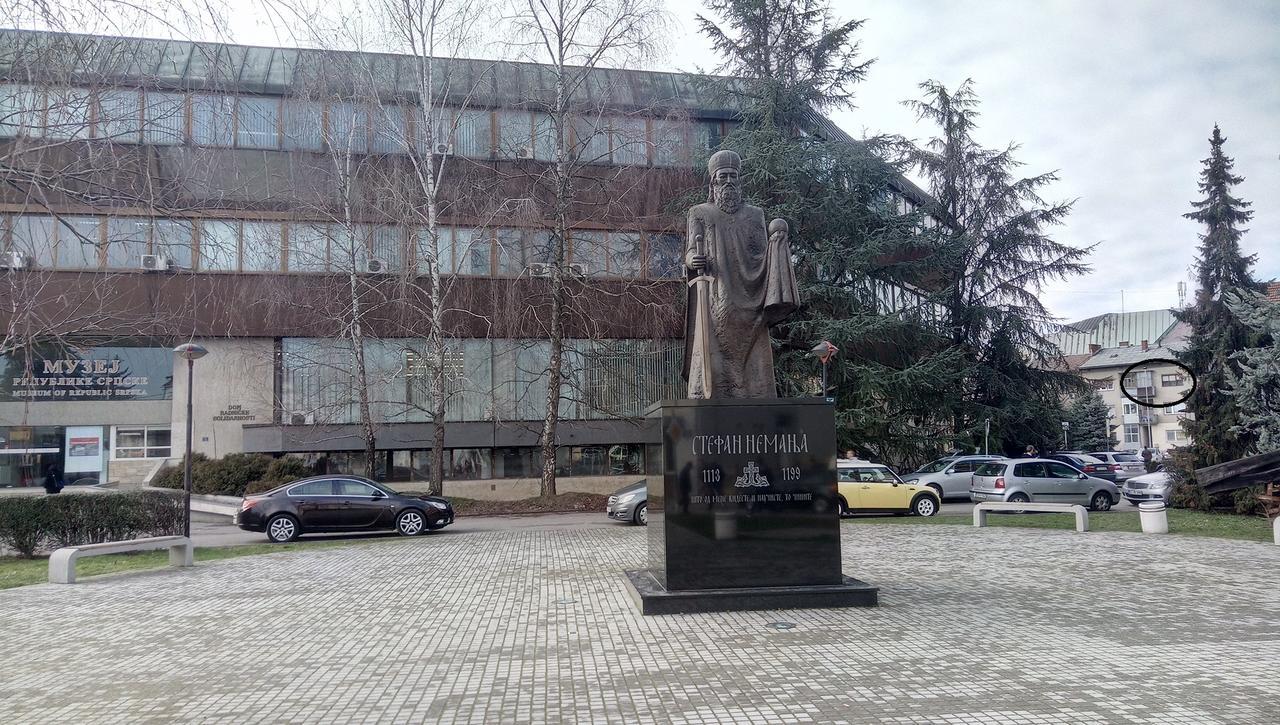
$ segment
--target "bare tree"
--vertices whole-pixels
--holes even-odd
[[[593,114],[582,108],[587,83],[603,66],[636,67],[656,49],[666,18],[663,8],[651,0],[511,0],[506,13],[512,33],[508,43],[517,56],[542,64],[549,75],[551,93],[544,98],[530,98],[528,103],[546,113],[553,152],[551,162],[537,180],[548,200],[538,211],[550,228],[548,243],[549,282],[548,303],[545,313],[545,334],[549,344],[546,404],[539,441],[542,458],[540,494],[556,495],[556,432],[565,377],[565,334],[571,283],[567,252],[578,194],[575,184],[585,165],[593,160],[591,138],[599,132],[602,106]],[[575,117],[591,121],[593,116],[597,125],[586,133],[575,133],[571,126]]]

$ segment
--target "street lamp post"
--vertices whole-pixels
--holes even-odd
[[[984,424],[984,455],[989,455],[989,443],[990,419],[986,418]]]
[[[829,361],[838,353],[838,348],[828,341],[824,340],[815,345],[811,350],[811,354],[818,358],[822,364],[821,393],[822,397],[827,398],[828,389],[827,386],[827,370]]]
[[[1061,426],[1063,430],[1063,434],[1064,446],[1063,450],[1070,450],[1068,435],[1068,432],[1070,427],[1070,423],[1066,421],[1062,421]]]
[[[173,348],[176,354],[187,361],[188,378],[187,383],[186,428],[186,440],[184,468],[184,522],[183,535],[190,538],[192,478],[193,401],[193,373],[194,361],[203,357],[207,354],[207,350],[198,344],[192,343],[186,343]]]

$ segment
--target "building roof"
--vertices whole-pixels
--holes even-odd
[[[1124,341],[1138,347],[1144,339],[1152,345],[1160,344],[1167,333],[1172,331],[1177,321],[1171,308],[1121,313],[1108,313],[1065,325],[1052,338],[1064,355],[1091,354],[1091,345],[1107,348],[1119,347]]]
[[[1148,350],[1144,351],[1139,344],[1121,347],[1104,348],[1078,367],[1082,371],[1107,368],[1127,367],[1136,363],[1159,358],[1171,359],[1175,358],[1177,353],[1173,349],[1162,346],[1149,346]]]

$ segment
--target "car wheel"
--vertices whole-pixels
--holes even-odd
[[[944,500],[943,489],[939,484],[927,484],[927,487],[933,490],[937,495],[939,501]]]
[[[647,503],[642,503],[637,509],[633,517],[633,524],[640,526],[647,526]]]
[[[266,529],[269,540],[275,543],[284,543],[295,540],[300,533],[298,523],[292,516],[285,514],[279,514],[269,519]]]
[[[396,530],[400,535],[407,536],[415,536],[421,533],[426,527],[425,518],[421,511],[414,509],[407,509],[398,515],[396,521]]]
[[[1089,507],[1090,510],[1099,511],[1106,511],[1110,510],[1113,504],[1112,500],[1109,494],[1104,491],[1099,491],[1092,497]]]
[[[928,517],[936,515],[939,509],[936,501],[928,495],[921,495],[916,498],[912,505],[912,511],[917,515],[923,517]]]
[[[1011,495],[1006,500],[1011,503],[1025,503],[1030,501],[1029,497],[1024,493],[1019,492]]]
[[[838,516],[841,518],[847,517],[850,513],[845,499],[842,496],[837,499],[838,507]]]

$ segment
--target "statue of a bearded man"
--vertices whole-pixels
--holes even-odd
[[[689,273],[689,303],[687,307],[684,370],[690,398],[754,398],[777,397],[769,329],[797,309],[799,298],[792,266],[787,223],[775,218],[766,230],[762,208],[743,204],[740,182],[741,158],[733,151],[723,150],[712,155],[709,161],[710,201],[690,208],[685,263]]]

